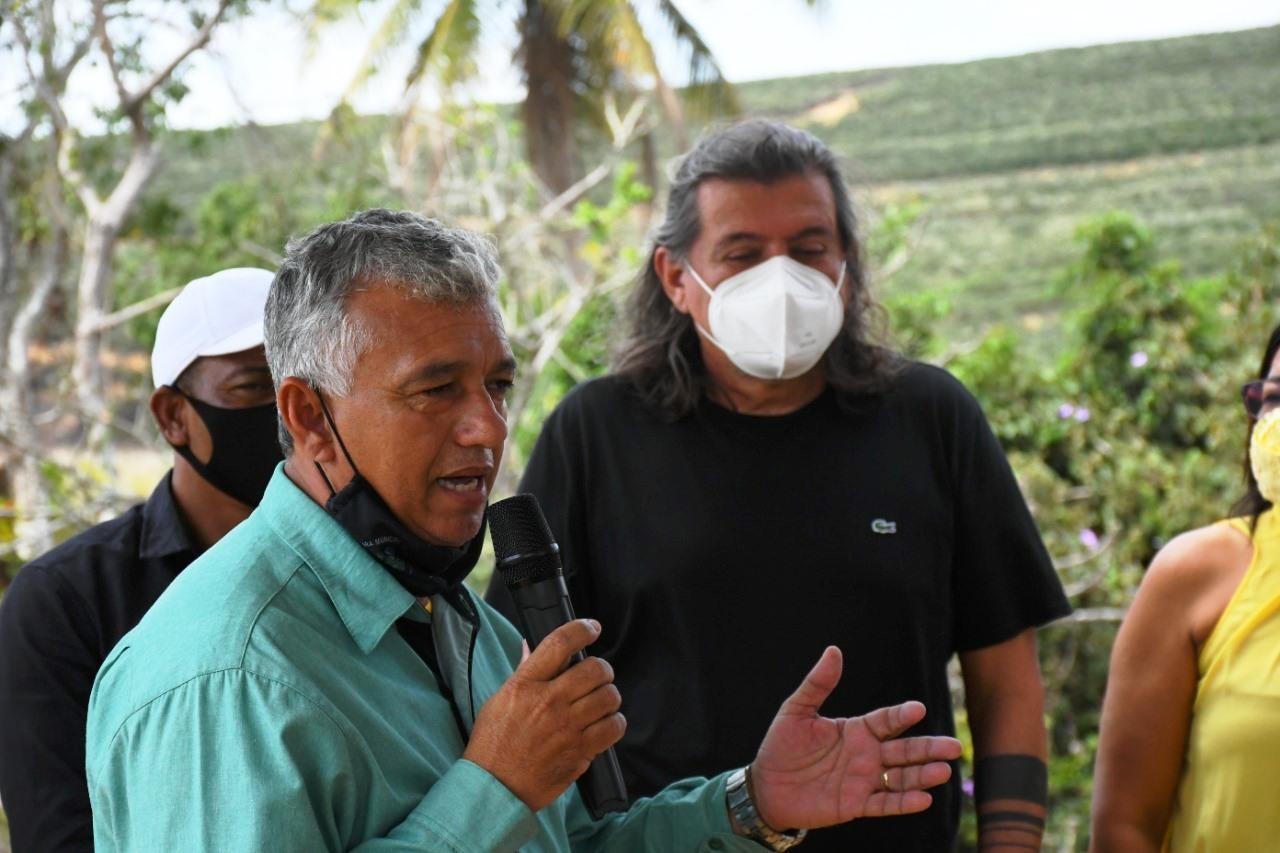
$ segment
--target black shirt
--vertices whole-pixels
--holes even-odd
[[[93,850],[92,820],[84,767],[86,712],[93,682],[101,663],[123,635],[133,628],[175,577],[197,556],[174,503],[170,472],[145,502],[72,538],[20,570],[0,603],[0,797],[9,821],[13,852]]]
[[[860,400],[851,414],[830,390],[797,412],[777,417],[745,416],[706,402],[696,414],[670,423],[641,404],[617,377],[593,381],[574,390],[547,420],[520,488],[538,495],[562,549],[570,591],[579,614],[599,619],[604,632],[592,651],[613,663],[629,726],[618,752],[631,797],[645,796],[682,777],[708,775],[750,763],[773,715],[830,643],[844,651],[844,676],[822,711],[827,716],[850,716],[909,699],[923,700],[929,713],[913,734],[953,734],[946,664],[954,652],[991,646],[1068,612],[1069,606],[1009,466],[976,401],[947,372],[912,364],[883,396]],[[958,774],[922,815],[867,820],[811,833],[803,849],[810,851],[943,851],[951,849],[959,819]],[[510,597],[495,583],[488,599],[510,615]]]

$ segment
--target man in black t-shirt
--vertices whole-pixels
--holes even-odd
[[[277,423],[273,389],[263,346],[263,312],[273,274],[261,269],[235,268],[193,281],[167,307],[158,324],[151,362],[155,387],[149,404],[160,433],[175,450],[173,467],[145,503],[77,535],[22,568],[0,603],[0,798],[9,820],[12,851],[93,851],[92,820],[85,770],[85,733],[88,702],[95,675],[115,643],[137,623],[183,568],[252,512],[282,454],[276,437]]]
[[[673,182],[665,221],[631,300],[631,332],[612,376],[576,388],[546,421],[521,485],[540,498],[560,545],[576,608],[605,626],[595,652],[613,663],[630,728],[617,748],[631,796],[645,796],[675,779],[752,761],[755,733],[770,719],[770,697],[801,674],[796,668],[830,643],[858,652],[823,711],[847,716],[906,699],[921,699],[931,711],[916,733],[952,733],[946,662],[959,653],[974,748],[981,847],[985,851],[1038,849],[1046,808],[1046,743],[1034,628],[1070,610],[1005,457],[975,400],[941,369],[907,362],[867,340],[868,297],[851,204],[831,152],[813,136],[775,123],[753,120],[705,139],[684,159]],[[926,813],[811,832],[805,850],[945,852],[955,844],[960,792],[958,774]],[[488,600],[511,616],[511,598],[495,583]]]

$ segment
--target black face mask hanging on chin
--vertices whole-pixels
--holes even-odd
[[[276,466],[284,458],[278,441],[277,410],[275,403],[246,408],[224,408],[201,401],[173,386],[169,386],[188,401],[206,426],[212,440],[212,454],[207,462],[201,462],[187,445],[173,446],[175,451],[186,460],[199,475],[218,490],[251,508],[259,504]]]
[[[461,547],[435,545],[424,540],[402,523],[373,487],[360,473],[339,434],[322,396],[317,391],[325,418],[354,474],[350,482],[339,491],[335,489],[319,463],[315,463],[332,494],[324,506],[334,519],[409,592],[419,598],[442,594],[458,609],[465,614],[471,610],[470,603],[460,592],[459,586],[476,564],[482,551],[487,521],[487,513],[476,536]]]

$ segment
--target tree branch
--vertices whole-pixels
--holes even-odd
[[[167,65],[157,71],[132,97],[126,109],[135,110],[149,99],[156,88],[163,84],[173,73],[182,62],[208,42],[214,29],[230,5],[230,0],[219,0],[218,6],[210,17],[206,19],[193,38]]]
[[[160,159],[159,149],[147,136],[136,140],[128,165],[116,186],[97,212],[95,219],[119,228],[138,197],[157,169]]]
[[[106,0],[94,0],[92,5],[94,18],[95,32],[116,90],[121,110],[128,114],[137,131],[137,126],[141,121],[141,117],[128,108],[132,99],[123,81],[117,61],[115,48],[107,30]]]
[[[67,63],[56,73],[51,73],[51,66],[43,63],[52,62],[51,54],[34,50],[28,33],[15,16],[11,20],[19,43],[23,50],[23,57],[29,77],[41,100],[48,109],[58,141],[58,148],[55,163],[59,173],[73,189],[86,209],[91,215],[101,207],[101,201],[80,171],[73,166],[71,158],[75,135],[60,102],[61,91],[75,66],[84,56],[88,49],[89,38],[79,43]],[[42,68],[38,73],[31,61],[32,55],[37,53],[42,56]],[[45,42],[50,41],[52,37],[47,35],[42,37]]]
[[[124,308],[101,317],[86,326],[86,332],[100,332],[115,327],[167,304],[181,291],[182,286],[168,289]]]
[[[1066,621],[1079,623],[1100,622],[1121,622],[1127,614],[1127,608],[1115,607],[1097,607],[1093,608],[1079,608],[1066,617]]]

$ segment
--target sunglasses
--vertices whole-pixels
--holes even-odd
[[[1258,379],[1245,383],[1241,388],[1241,394],[1244,407],[1249,417],[1256,419],[1265,414],[1280,404],[1280,378],[1274,379]]]

